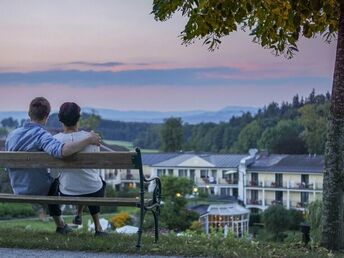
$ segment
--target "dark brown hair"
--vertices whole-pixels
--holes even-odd
[[[31,119],[32,120],[37,121],[41,121],[45,118],[48,117],[51,110],[51,108],[50,104],[46,98],[42,97],[35,97],[31,102],[29,108],[29,116]]]
[[[61,105],[58,115],[60,123],[61,122],[66,126],[68,127],[75,126],[79,120],[80,118],[80,113],[81,109],[80,108],[76,103],[72,102],[66,102]]]

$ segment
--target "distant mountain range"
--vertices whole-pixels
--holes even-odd
[[[162,123],[164,119],[171,117],[181,117],[183,121],[192,124],[196,124],[204,122],[211,122],[218,123],[224,121],[228,121],[234,116],[239,116],[245,112],[249,112],[255,115],[259,108],[253,107],[247,107],[229,106],[217,111],[209,111],[201,110],[189,111],[169,112],[147,111],[125,111],[106,109],[102,109],[82,108],[83,112],[90,113],[94,110],[104,119],[112,120],[116,120],[126,122],[139,122],[158,123]],[[6,118],[11,117],[19,121],[22,119],[28,118],[27,112],[14,111],[12,112],[0,112],[0,120]]]

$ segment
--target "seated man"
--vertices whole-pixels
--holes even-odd
[[[8,151],[44,151],[57,158],[62,158],[73,154],[83,149],[90,144],[99,145],[101,140],[100,136],[94,133],[90,133],[82,140],[64,144],[55,139],[52,135],[43,128],[47,121],[51,108],[49,103],[44,97],[37,97],[31,101],[28,112],[30,119],[24,126],[16,129],[9,134],[5,143],[5,149]],[[9,173],[10,181],[14,194],[23,195],[54,195],[56,191],[56,185],[52,183],[54,181],[46,169],[9,169]],[[56,232],[63,234],[69,233],[72,230],[66,225],[61,217],[61,211],[58,205],[48,205],[50,215],[52,216],[56,225]]]

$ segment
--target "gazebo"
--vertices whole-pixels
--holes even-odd
[[[204,228],[206,233],[209,234],[210,230],[223,230],[226,235],[228,230],[232,230],[236,237],[240,237],[244,235],[244,234],[248,234],[249,226],[249,215],[250,211],[247,209],[236,203],[231,203],[229,204],[215,204],[209,205],[206,213],[200,216],[200,221]]]

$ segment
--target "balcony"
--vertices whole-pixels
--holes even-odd
[[[273,188],[287,188],[287,183],[285,182],[276,182],[272,181],[274,182],[268,182],[266,185],[266,187]]]
[[[269,206],[272,205],[283,205],[283,206],[287,207],[287,201],[285,200],[278,200],[274,199],[272,200],[265,200],[265,204]]]
[[[307,207],[308,206],[308,202],[304,202],[298,201],[300,202],[290,201],[290,207],[292,208],[299,209],[303,209]]]
[[[203,182],[206,184],[216,184],[216,181],[214,177],[202,177]]]
[[[262,200],[252,199],[248,199],[246,203],[246,205],[254,205],[261,206],[262,204]]]
[[[260,182],[251,180],[252,181],[247,181],[246,184],[247,187],[263,187],[263,183],[261,180]]]
[[[230,184],[238,184],[238,179],[224,178],[227,183]]]

